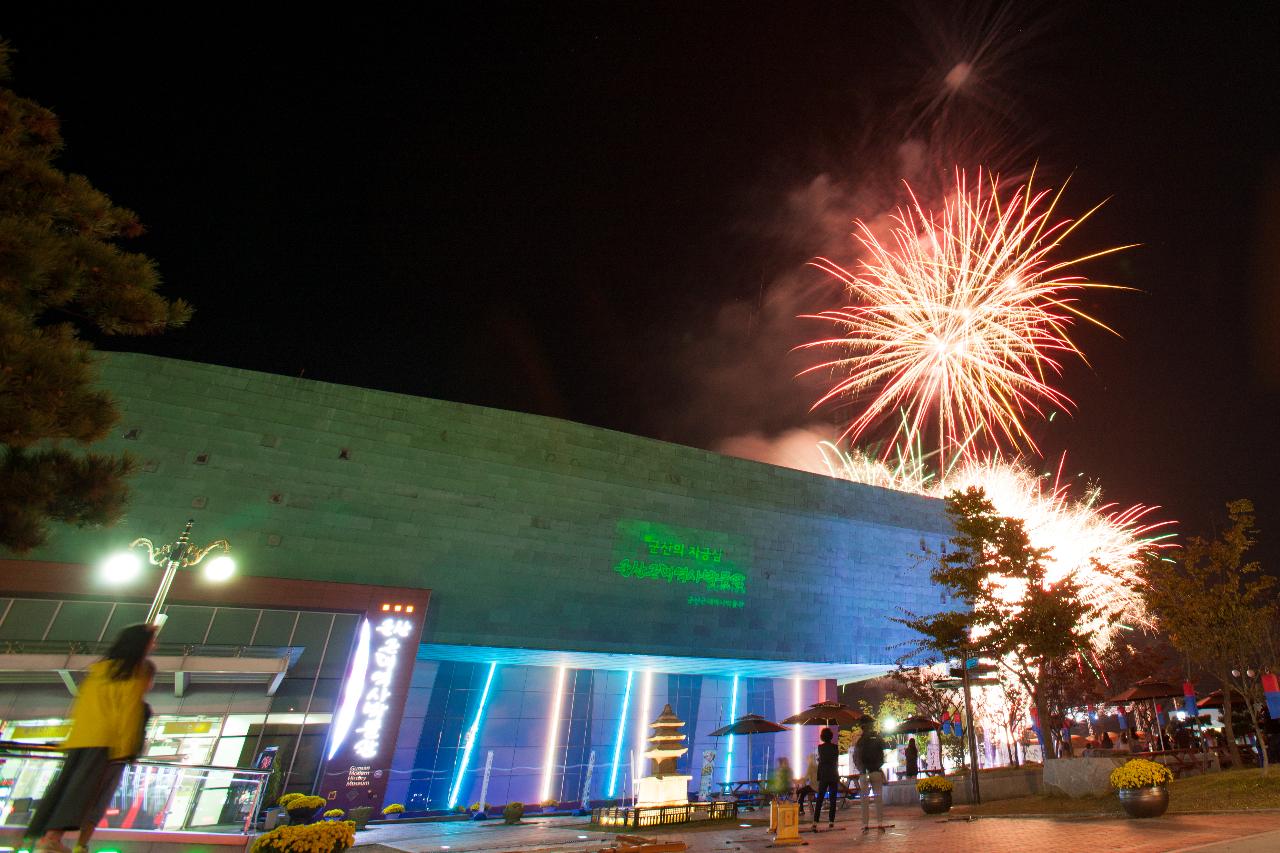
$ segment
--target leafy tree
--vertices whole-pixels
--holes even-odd
[[[1262,573],[1259,562],[1244,559],[1256,541],[1254,506],[1247,498],[1227,503],[1230,527],[1215,539],[1189,538],[1179,560],[1153,555],[1143,566],[1144,594],[1148,608],[1168,635],[1174,647],[1213,675],[1222,687],[1224,731],[1235,766],[1241,765],[1232,719],[1233,693],[1241,696],[1256,733],[1265,768],[1266,736],[1260,718],[1263,696],[1258,674],[1275,670],[1277,663],[1275,578]]]
[[[106,435],[119,416],[109,396],[95,386],[92,347],[77,335],[83,330],[109,335],[157,333],[185,322],[191,309],[180,301],[169,302],[155,292],[159,281],[153,262],[145,255],[123,251],[118,242],[143,233],[135,213],[116,206],[82,176],[65,174],[53,164],[62,147],[58,120],[52,112],[8,89],[10,47],[0,41],[0,446],[0,545],[22,552],[46,541],[49,521],[86,525],[109,524],[121,515],[127,494],[128,459],[83,450]]]
[[[926,556],[933,561],[932,581],[947,588],[966,608],[927,615],[911,614],[899,620],[922,636],[910,653],[931,652],[946,658],[982,655],[996,660],[1002,672],[1026,691],[1041,720],[1049,722],[1051,689],[1076,654],[1089,648],[1098,614],[1096,608],[1082,598],[1079,587],[1070,577],[1051,583],[1044,563],[1046,552],[1031,545],[1021,520],[1000,516],[980,488],[949,494],[945,508],[955,530],[950,550]],[[1054,752],[1045,744],[1046,759]]]

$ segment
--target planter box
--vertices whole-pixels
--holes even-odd
[[[1122,756],[1060,758],[1047,761],[1044,768],[1044,793],[1070,797],[1097,796],[1111,794],[1109,778],[1112,771],[1126,762],[1131,757],[1126,754]]]
[[[1022,797],[1040,793],[1042,785],[1041,768],[1014,768],[1007,770],[982,771],[979,781],[981,796],[984,802]],[[900,780],[884,784],[884,800],[886,805],[908,805],[918,807],[919,797],[914,780]],[[971,802],[968,777],[947,776],[955,785],[952,795],[953,802],[958,804]]]

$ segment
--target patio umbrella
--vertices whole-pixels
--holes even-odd
[[[745,735],[748,739],[748,749],[747,772],[750,779],[752,758],[751,737],[756,734],[772,734],[788,730],[785,727],[756,714],[747,714],[740,717],[732,723],[715,730],[708,735],[716,738],[735,735]]]
[[[1158,715],[1155,700],[1165,698],[1180,697],[1182,693],[1181,689],[1171,683],[1157,680],[1151,677],[1141,680],[1115,696],[1106,701],[1111,704],[1149,700],[1152,705],[1153,720],[1160,745],[1164,749],[1164,737],[1158,722]]]
[[[1110,704],[1128,703],[1145,700],[1151,700],[1163,698],[1179,697],[1183,695],[1180,686],[1176,686],[1168,682],[1160,681],[1148,676],[1115,696],[1106,701]]]
[[[781,721],[784,725],[813,725],[838,727],[855,725],[863,716],[862,712],[850,708],[842,703],[831,701],[825,701],[814,704],[809,708]]]
[[[783,725],[797,725],[833,727],[838,734],[840,726],[854,726],[864,716],[862,712],[835,701],[823,701],[812,705],[807,709],[782,720]]]
[[[941,728],[939,723],[931,719],[920,716],[912,716],[897,724],[894,728],[893,733],[912,734],[935,731]]]

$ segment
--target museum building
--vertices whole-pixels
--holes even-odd
[[[0,740],[51,744],[66,735],[70,705],[85,670],[122,626],[143,620],[159,579],[157,568],[123,586],[109,585],[98,566],[138,537],[169,543],[192,518],[194,543],[229,540],[238,575],[216,586],[194,571],[181,572],[167,599],[146,755],[214,767],[267,766],[276,772],[275,791],[315,791],[342,807],[398,801],[415,811],[511,801],[569,803],[628,797],[640,771],[648,726],[667,703],[685,723],[691,746],[678,767],[698,787],[760,776],[778,755],[800,763],[817,741],[813,728],[760,737],[711,739],[709,732],[748,712],[776,720],[835,694],[836,686],[890,670],[909,635],[891,616],[942,599],[916,556],[949,535],[942,502],[550,418],[151,356],[117,353],[104,356],[99,375],[124,415],[102,450],[127,453],[137,462],[128,516],[109,530],[56,529],[38,552],[0,560]],[[39,782],[10,761],[0,781],[0,794],[14,795]],[[202,809],[197,790],[188,809]]]

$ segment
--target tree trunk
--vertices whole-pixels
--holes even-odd
[[[1007,736],[1006,740],[1010,766],[1018,768],[1019,764],[1014,722],[1010,721],[1005,726]]]
[[[1049,705],[1047,699],[1040,691],[1036,691],[1033,697],[1033,701],[1035,705],[1039,722],[1039,737],[1042,749],[1043,760],[1046,761],[1058,758],[1053,743],[1055,737],[1049,715]]]
[[[1223,691],[1223,733],[1226,740],[1231,758],[1233,768],[1240,769],[1243,765],[1238,746],[1235,740],[1234,728],[1232,722],[1232,707],[1231,696],[1232,692],[1229,680],[1225,677],[1220,676],[1219,680]]]
[[[1259,718],[1257,711],[1258,704],[1252,696],[1242,693],[1250,719],[1254,728],[1256,748],[1259,753],[1258,757],[1263,773],[1267,774],[1268,768],[1267,742],[1263,726]]]

